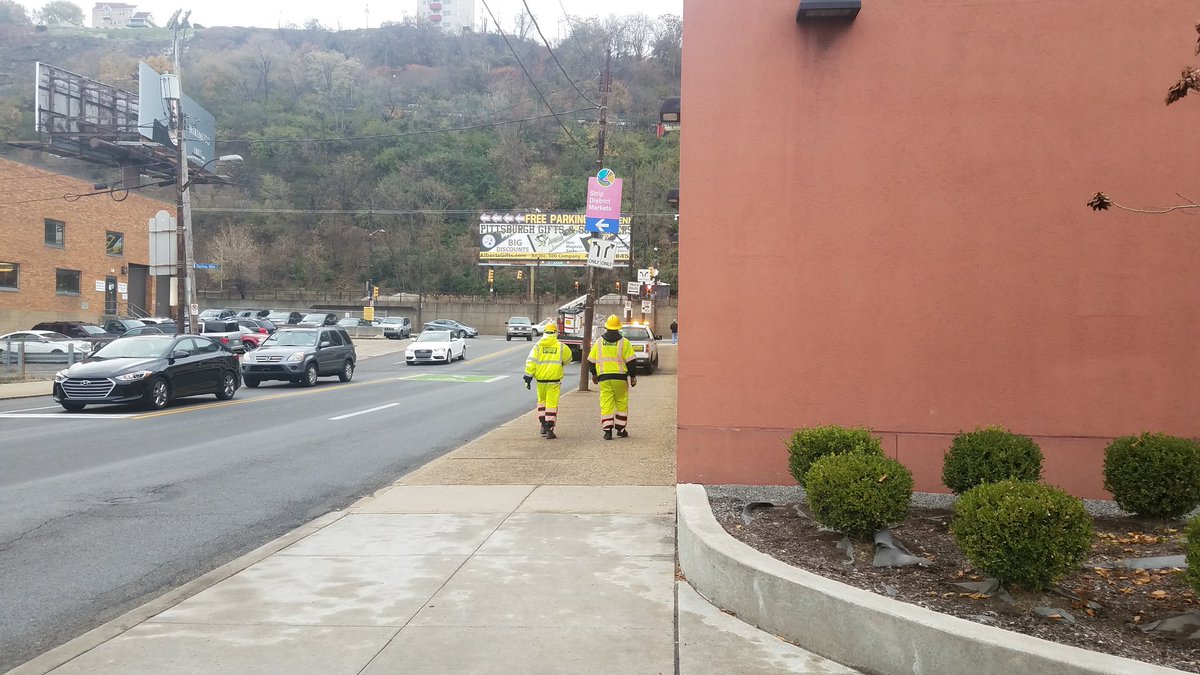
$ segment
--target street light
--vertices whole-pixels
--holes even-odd
[[[796,20],[800,22],[818,20],[840,20],[853,21],[861,9],[861,0],[801,0],[798,9]]]
[[[183,189],[188,189],[194,180],[202,175],[203,171],[211,164],[218,162],[240,162],[244,161],[242,156],[237,154],[228,154],[209,160],[200,166],[195,175],[185,182]]]

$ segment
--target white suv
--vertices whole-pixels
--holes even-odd
[[[411,333],[411,323],[408,317],[384,317],[378,322],[383,328],[384,337],[390,339],[402,339],[410,337]]]

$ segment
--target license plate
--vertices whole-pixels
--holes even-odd
[[[634,351],[637,352],[644,352],[646,348],[642,345],[634,345]]]

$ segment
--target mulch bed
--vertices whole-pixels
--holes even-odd
[[[1011,590],[1012,604],[995,597],[987,598],[953,584],[983,580],[984,574],[973,569],[956,546],[949,531],[951,511],[913,507],[907,520],[892,529],[893,536],[914,554],[932,560],[930,566],[873,567],[874,542],[855,542],[853,565],[848,564],[847,552],[836,547],[842,535],[819,529],[819,525],[798,503],[753,510],[746,525],[741,511],[746,502],[726,497],[709,497],[717,519],[733,537],[774,558],[825,577],[943,613],[1057,642],[1200,674],[1200,640],[1176,640],[1147,635],[1140,627],[1153,621],[1200,610],[1196,596],[1179,570],[1148,571],[1086,567],[1068,576],[1059,586],[1067,594]],[[1088,565],[1128,558],[1183,554],[1182,533],[1177,527],[1131,518],[1095,518],[1095,535]],[[1036,614],[1034,607],[1050,607],[1067,611],[1076,622]]]

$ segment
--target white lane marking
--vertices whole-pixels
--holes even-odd
[[[32,419],[85,420],[125,419],[134,416],[134,414],[101,414],[97,415],[77,414],[70,414],[63,412],[52,414],[22,414],[0,413],[0,419]]]
[[[11,411],[0,411],[0,414],[20,413],[25,412],[29,412],[41,410],[54,409],[58,409],[61,407],[57,405],[47,406],[33,408],[13,410]]]
[[[359,411],[330,418],[329,421],[337,421],[390,408],[391,408],[402,404],[397,402]]]
[[[508,377],[508,375],[499,375],[484,381],[484,383],[490,383],[498,381],[504,379]]]

